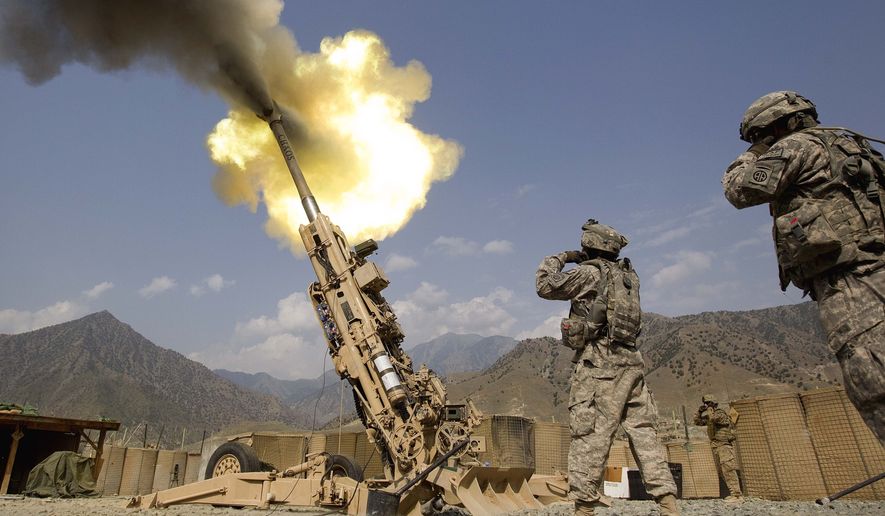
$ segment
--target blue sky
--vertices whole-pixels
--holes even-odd
[[[720,179],[725,167],[747,146],[738,139],[738,123],[747,104],[768,91],[793,88],[817,103],[822,123],[848,126],[872,136],[885,136],[881,87],[885,74],[875,63],[885,48],[880,27],[885,11],[882,2],[681,2],[286,2],[280,22],[293,32],[303,52],[317,52],[321,39],[363,28],[379,35],[397,65],[420,60],[434,80],[429,99],[417,105],[410,121],[420,130],[459,142],[465,151],[455,175],[431,187],[426,204],[400,232],[384,240],[375,259],[393,280],[387,292],[406,330],[408,347],[447,331],[526,336],[552,332],[567,304],[540,300],[534,293],[534,270],[544,256],[579,246],[580,225],[590,216],[618,228],[632,240],[623,253],[633,259],[643,281],[643,309],[669,315],[715,310],[744,310],[802,301],[800,291],[779,292],[766,207],[735,211],[722,197]],[[325,348],[302,293],[313,279],[310,265],[264,233],[265,213],[223,205],[210,186],[216,170],[207,153],[206,136],[229,111],[224,101],[170,73],[139,68],[109,74],[70,64],[56,78],[34,88],[12,66],[0,66],[0,157],[0,332],[19,332],[106,308],[154,342],[220,368],[270,372],[281,377],[318,376]]]

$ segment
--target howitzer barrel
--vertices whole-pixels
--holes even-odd
[[[269,113],[265,112],[261,118],[267,121],[281,150],[288,168],[301,199],[302,205],[310,222],[314,222],[320,211],[317,203],[306,181],[298,163],[284,128],[281,113],[276,109]]]

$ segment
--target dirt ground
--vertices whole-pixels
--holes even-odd
[[[145,516],[187,516],[191,515],[240,516],[267,516],[275,512],[316,516],[332,514],[336,512],[310,510],[291,510],[280,507],[271,511],[248,509],[217,508],[199,504],[174,506],[164,509],[126,509],[127,499],[122,497],[87,499],[48,499],[15,497],[0,497],[0,516],[36,515],[47,516],[104,516],[141,513]],[[758,515],[790,516],[797,515],[845,516],[854,515],[885,515],[885,501],[869,502],[847,501],[837,501],[823,507],[810,502],[775,502],[757,499],[749,499],[740,506],[728,506],[721,500],[680,500],[682,514],[696,516],[737,515],[741,516]],[[596,513],[601,516],[643,516],[657,513],[653,502],[616,500],[611,508],[598,509]],[[521,516],[537,515],[542,516],[567,516],[572,514],[572,505],[563,503],[553,505],[539,511],[526,511],[515,513]]]

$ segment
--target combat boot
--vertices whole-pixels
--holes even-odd
[[[593,504],[592,503],[580,500],[576,500],[574,505],[575,507],[574,516],[594,516]]]
[[[679,516],[680,514],[675,495],[668,494],[661,497],[656,500],[661,516]]]

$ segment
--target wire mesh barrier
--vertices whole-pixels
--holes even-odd
[[[104,448],[101,468],[96,483],[96,490],[107,495],[118,495],[120,488],[125,458],[126,448],[113,446],[109,446]]]
[[[570,442],[569,430],[567,425],[548,422],[534,422],[534,444],[535,472],[539,474],[548,474],[565,473],[567,469],[567,461]]]
[[[735,446],[740,465],[744,494],[771,500],[813,500],[846,488],[885,470],[885,452],[840,387],[795,394],[769,396],[735,401],[731,405],[738,412]],[[481,463],[495,467],[535,468],[537,474],[567,473],[570,438],[568,426],[561,423],[539,422],[520,416],[494,415],[486,418],[474,431],[474,435],[484,438],[486,450],[477,457]],[[202,477],[200,453],[106,446],[96,487],[106,495],[134,496],[196,481]],[[371,479],[384,475],[382,457],[364,431],[336,432],[325,433],[281,434],[251,434],[250,444],[263,463],[279,471],[303,462],[305,455],[322,452],[346,456]],[[688,444],[683,440],[667,442],[668,462],[682,465],[682,498],[711,498],[720,496],[720,484],[717,466],[709,440],[692,438]],[[615,439],[606,466],[636,468],[636,460],[627,440]],[[847,497],[862,500],[885,500],[885,482],[861,488]],[[203,458],[212,453],[211,447],[204,450]]]
[[[614,440],[610,449],[609,458],[606,465],[609,467],[622,467],[637,468],[637,463],[627,440]]]
[[[856,484],[885,470],[885,457],[883,451],[856,412],[842,389],[830,389],[800,395],[813,445],[816,451],[822,475],[828,493],[834,493]],[[846,498],[865,500],[885,499],[885,487],[880,482],[866,487],[847,495]]]
[[[684,441],[667,442],[666,446],[668,454],[668,462],[682,464],[682,498],[718,498],[720,495],[719,476],[709,441],[692,441],[688,443]]]
[[[257,433],[252,436],[252,447],[261,461],[279,471],[283,471],[288,467],[301,463],[305,454],[305,436],[298,434],[280,434],[274,435]]]
[[[485,437],[486,445],[486,451],[479,454],[479,461],[494,467],[510,468],[535,467],[533,419],[518,416],[500,415],[494,415],[484,419],[475,431],[476,435]]]
[[[813,500],[852,485],[885,470],[885,452],[840,387],[797,394],[768,396],[732,402],[739,415],[736,427],[738,455],[741,463],[746,494],[773,500]],[[885,499],[885,487],[873,484],[850,495],[859,499]]]
[[[744,482],[744,491],[746,495],[773,500],[784,500],[783,495],[781,491],[770,450],[761,412],[757,402],[753,400],[741,400],[731,403],[739,415],[735,430],[736,436],[736,448],[740,463]]]

